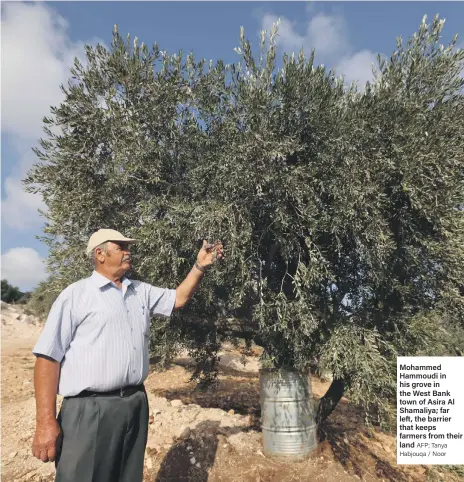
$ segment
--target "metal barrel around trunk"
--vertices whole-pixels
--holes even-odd
[[[296,459],[305,459],[317,446],[315,414],[311,397],[311,388],[309,382],[309,375],[297,370],[289,370],[261,369],[260,376],[261,422],[263,438],[263,446],[265,455],[275,457],[282,457]]]

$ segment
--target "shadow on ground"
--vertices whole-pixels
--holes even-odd
[[[238,414],[260,417],[259,381],[257,375],[252,373],[245,373],[229,368],[221,369],[217,384],[205,390],[201,390],[192,382],[171,388],[159,388],[151,390],[153,394],[160,397],[164,397],[169,400],[179,399],[185,404],[196,404],[204,408],[218,408],[226,411],[233,410]],[[193,371],[191,365],[178,364],[188,371]]]
[[[161,464],[161,465],[154,482],[178,482],[185,481],[206,482],[208,479],[209,469],[213,466],[216,454],[218,443],[217,435],[216,434],[219,427],[219,422],[207,421],[201,423],[193,430],[189,439],[185,441],[180,441],[171,447]]]
[[[394,467],[391,462],[395,465],[396,453],[394,458],[386,456],[389,447],[384,447],[386,453],[382,454],[378,442],[374,443],[375,434],[370,434],[364,427],[362,412],[345,400],[341,400],[335,411],[318,429],[319,450],[323,452],[330,447],[333,457],[337,461],[348,471],[362,478],[366,476],[366,472],[374,477],[391,482],[405,482],[411,479],[399,469]]]
[[[221,428],[219,421],[205,421],[198,424],[195,429],[191,432],[189,439],[179,441],[171,447],[162,462],[159,470],[153,482],[180,482],[184,481],[199,482],[207,482],[209,477],[209,473],[214,464],[219,443],[226,440],[226,437],[241,432],[246,432],[251,429],[247,428],[244,429],[239,427],[231,428]]]

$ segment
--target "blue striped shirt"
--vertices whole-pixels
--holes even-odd
[[[149,366],[149,352],[150,316],[170,317],[175,304],[176,290],[158,288],[136,280],[122,279],[122,289],[102,275],[94,271],[91,276],[69,286],[61,292],[52,307],[40,337],[33,350],[34,355],[45,355],[61,363],[58,393],[64,396],[76,395],[84,390],[101,391],[111,391],[125,386],[140,384],[147,378]]]

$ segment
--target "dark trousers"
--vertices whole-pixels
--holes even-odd
[[[56,482],[142,482],[143,478],[144,455],[147,439],[149,411],[146,391],[139,391],[126,397],[116,396],[94,396],[79,398],[65,398],[58,418],[63,434],[62,445],[56,465]]]

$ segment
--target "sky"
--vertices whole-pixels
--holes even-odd
[[[50,106],[58,106],[63,98],[58,85],[67,82],[70,66],[76,56],[85,64],[85,44],[110,46],[113,27],[116,23],[122,35],[129,33],[150,46],[155,42],[170,53],[194,51],[197,58],[216,59],[221,58],[227,63],[239,62],[240,57],[233,49],[239,45],[240,26],[244,27],[246,37],[256,46],[261,29],[269,30],[275,20],[280,19],[278,43],[279,52],[298,52],[302,46],[307,55],[314,47],[317,61],[345,75],[347,81],[357,81],[361,87],[372,77],[372,66],[378,54],[389,56],[395,49],[397,36],[407,38],[417,30],[425,14],[430,21],[436,13],[446,20],[442,43],[448,43],[454,34],[460,34],[459,46],[464,47],[464,2],[184,2],[24,2],[1,3],[1,200],[1,277],[23,290],[30,290],[47,277],[44,262],[47,256],[47,247],[36,238],[42,234],[45,219],[38,212],[47,208],[38,196],[24,192],[21,182],[36,159],[32,150],[42,135],[42,118],[49,114]]]

